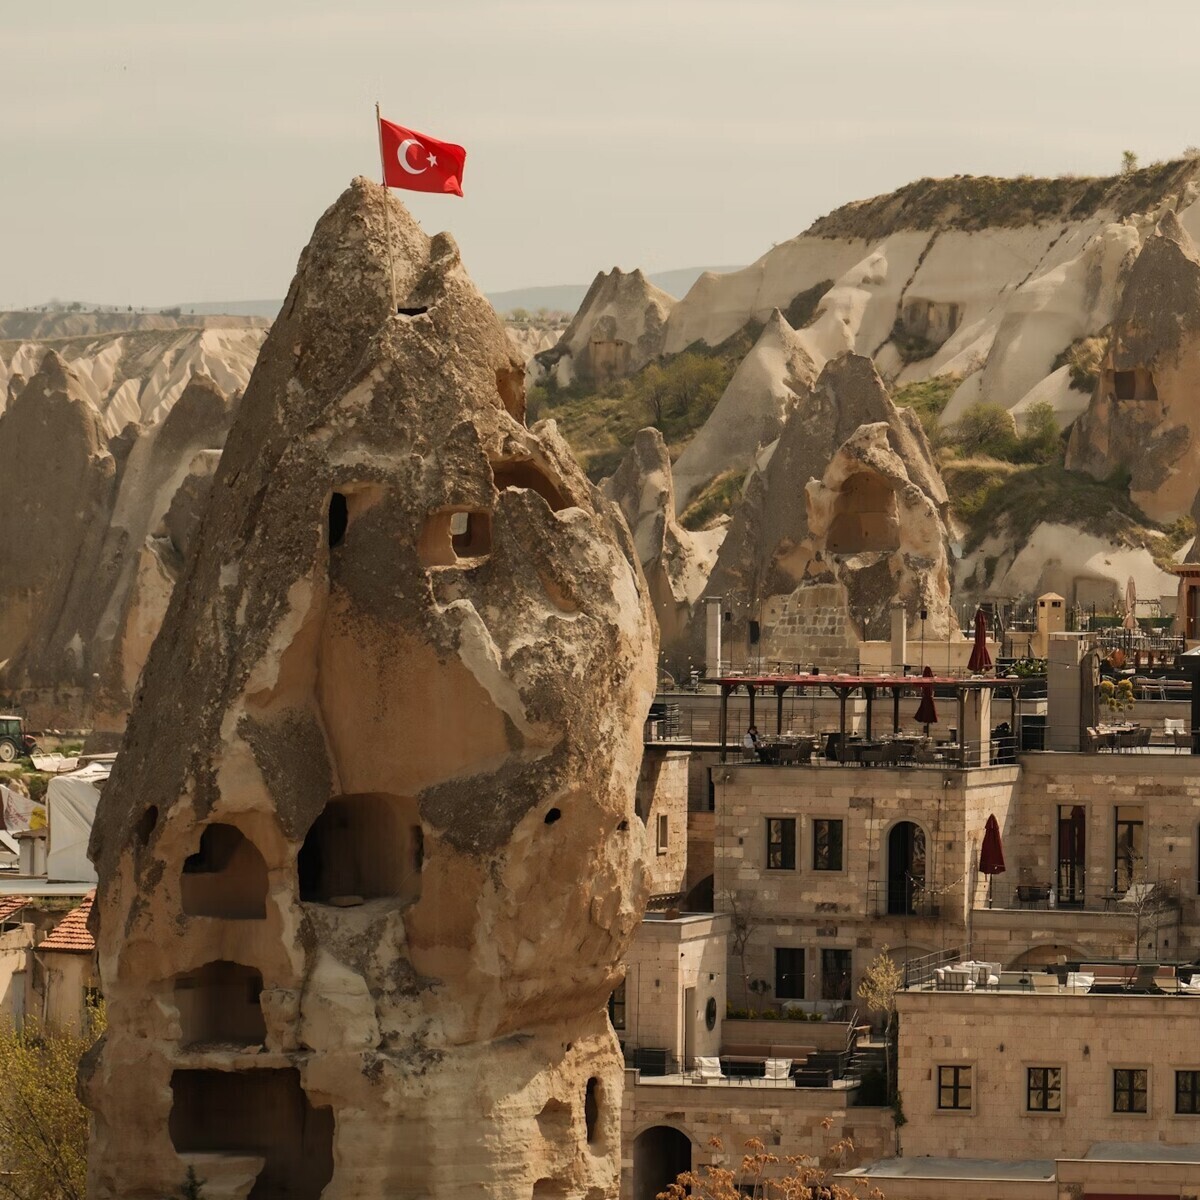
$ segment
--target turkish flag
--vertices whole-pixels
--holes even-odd
[[[427,192],[463,195],[461,183],[466,154],[464,147],[438,140],[380,118],[380,142],[385,184],[390,187]]]

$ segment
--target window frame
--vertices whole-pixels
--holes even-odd
[[[656,819],[656,853],[663,856],[668,852],[669,844],[669,815],[665,813],[658,813]]]
[[[795,871],[797,867],[796,847],[797,819],[793,817],[767,816],[765,822],[766,851],[765,856],[765,871]],[[778,866],[772,865],[772,846],[779,845],[781,862]],[[775,822],[780,826],[781,840],[776,843],[772,838],[772,826]],[[790,837],[782,836],[790,828]]]
[[[974,1063],[952,1063],[935,1065],[936,1111],[942,1113],[974,1112],[975,1081],[973,1075]],[[947,1087],[951,1090],[956,1103],[949,1105],[942,1105],[943,1094]],[[953,1072],[953,1082],[948,1084],[943,1081],[943,1072]],[[956,1102],[960,1099],[960,1093],[965,1090],[969,1102],[964,1105]],[[964,1086],[960,1079],[960,1072],[967,1072],[967,1082]]]
[[[816,816],[811,819],[811,869],[822,874],[835,874],[844,873],[846,869],[845,830],[846,821],[844,816]],[[835,824],[839,827],[837,841],[837,866],[821,866],[818,861],[820,846],[818,826],[830,826]]]
[[[1194,1068],[1175,1068],[1175,1098],[1173,1114],[1181,1117],[1193,1117],[1200,1116],[1200,1069]],[[1192,1083],[1192,1102],[1194,1107],[1190,1109],[1181,1109],[1179,1105],[1180,1092],[1179,1085],[1181,1076],[1190,1076]]]
[[[1112,1115],[1124,1117],[1133,1116],[1148,1116],[1150,1112],[1150,1068],[1144,1065],[1139,1066],[1112,1066]],[[1123,1073],[1133,1076],[1139,1073],[1144,1077],[1144,1085],[1141,1090],[1145,1107],[1141,1109],[1132,1108],[1122,1109],[1118,1107],[1118,1097],[1120,1093],[1118,1086],[1118,1076]],[[1130,1087],[1129,1092],[1131,1102],[1137,1094],[1137,1087]]]
[[[622,978],[609,995],[607,1007],[610,1023],[615,1031],[626,1031],[628,999],[626,989],[627,978]],[[618,1024],[618,1011],[620,1015]]]
[[[1062,1065],[1038,1064],[1026,1064],[1026,1092],[1025,1109],[1026,1113],[1039,1116],[1063,1116],[1063,1105],[1065,1070]],[[1035,1091],[1033,1078],[1034,1072],[1044,1072],[1045,1077],[1036,1092],[1048,1101],[1049,1093],[1055,1090],[1058,1094],[1058,1106],[1054,1108],[1034,1106],[1033,1102]],[[1057,1082],[1052,1086],[1049,1081],[1049,1072],[1057,1073]]]
[[[818,948],[821,972],[820,985],[821,999],[843,1002],[853,998],[854,961],[853,956],[853,948],[845,946],[823,946]],[[847,969],[845,973],[845,996],[838,997],[826,995],[827,987],[826,954],[846,954]]]
[[[787,946],[775,946],[773,955],[774,965],[774,992],[776,1000],[804,1000],[806,991],[807,955],[805,947]],[[781,971],[780,954],[794,954],[799,956],[799,970],[786,973]],[[785,974],[790,974],[793,980],[797,981],[798,993],[794,991],[789,995],[780,990],[780,983]]]

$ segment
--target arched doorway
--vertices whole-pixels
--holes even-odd
[[[679,1174],[692,1169],[692,1145],[688,1136],[671,1126],[660,1125],[647,1128],[635,1138],[633,1158],[633,1200],[652,1200],[674,1182]]]
[[[925,889],[926,877],[926,838],[924,830],[913,822],[901,821],[892,828],[888,841],[888,915],[910,915],[915,913]]]

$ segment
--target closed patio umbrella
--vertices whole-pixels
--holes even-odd
[[[938,718],[934,700],[932,685],[922,688],[922,696],[915,714],[915,720],[923,725],[927,736],[930,723],[937,723]],[[931,678],[933,674],[932,668],[927,665],[922,672],[923,677]]]
[[[1136,584],[1134,579],[1131,575],[1127,580],[1125,596],[1125,615],[1123,624],[1124,630],[1131,631],[1137,629],[1136,612]]]
[[[999,826],[993,813],[987,820],[981,846],[979,868],[980,872],[988,876],[988,902],[991,907],[992,880],[994,876],[1006,870]]]
[[[986,618],[982,608],[978,608],[974,620],[974,641],[970,657],[968,661],[968,668],[973,673],[979,673],[991,667],[992,661],[986,644],[987,634]]]

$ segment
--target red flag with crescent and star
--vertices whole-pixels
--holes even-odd
[[[466,154],[464,147],[440,140],[379,118],[380,142],[385,184],[390,187],[463,196],[461,183]]]

